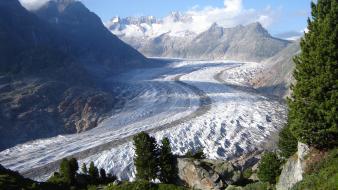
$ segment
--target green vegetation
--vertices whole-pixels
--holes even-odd
[[[178,177],[178,170],[175,156],[172,153],[170,143],[168,138],[164,138],[162,141],[162,144],[160,149],[159,164],[160,170],[160,174],[159,179],[164,183],[174,183],[175,181]]]
[[[0,189],[8,190],[27,189],[36,189],[35,186],[36,186],[35,182],[29,179],[23,178],[19,173],[6,169],[0,165]]]
[[[338,1],[326,0],[318,0],[316,4],[311,2],[312,16],[308,21],[308,32],[301,41],[301,54],[295,57],[296,68],[294,75],[297,82],[292,88],[293,93],[288,102],[289,107],[288,126],[280,132],[280,136],[279,147],[281,151],[281,156],[285,158],[289,157],[295,152],[296,144],[294,137],[299,141],[316,148],[319,153],[314,152],[317,156],[312,156],[305,160],[307,171],[302,180],[293,187],[294,190],[334,190],[338,189],[338,143],[337,139],[338,135],[338,115],[337,111],[338,97],[338,26],[337,22],[338,14]],[[323,156],[325,152],[329,152],[327,157]]]
[[[243,178],[248,179],[250,178],[253,173],[252,168],[247,168],[249,169],[244,170],[242,176],[243,174]]]
[[[338,188],[338,148],[334,148],[336,149],[331,150],[326,158],[322,160],[318,163],[316,163],[313,165],[311,170],[305,174],[303,180],[297,184],[293,187],[293,190],[301,190],[305,189],[310,190],[337,190]]]
[[[338,55],[337,51],[338,47],[338,26],[337,22],[338,14],[338,1],[318,0],[318,4],[312,3],[312,17],[308,21],[308,32],[301,41],[301,52],[299,56],[295,57],[296,68],[294,75],[297,82],[292,88],[293,92],[291,99],[288,100],[289,110],[289,124],[291,132],[296,136],[299,141],[318,148],[331,148],[338,145],[337,137],[338,135],[338,115],[337,111],[338,97]]]
[[[53,176],[46,182],[42,183],[38,182],[22,177],[19,173],[6,169],[0,165],[0,189],[7,190],[27,189],[28,190],[74,190],[94,189],[98,186],[106,185],[115,181],[116,177],[111,175],[107,175],[103,168],[100,171],[101,176],[96,176],[93,178],[92,176],[84,174],[78,174],[78,164],[76,159],[72,158],[71,160],[63,159],[60,164],[60,168],[59,172],[55,172]]]
[[[107,186],[106,190],[187,190],[187,189],[183,187],[177,186],[170,184],[157,184],[151,183],[147,181],[142,180],[138,180],[138,181],[130,183],[131,182],[126,182],[120,185],[114,185],[112,184]]]
[[[255,183],[249,184],[244,187],[243,190],[266,190],[271,189],[269,184],[267,183],[261,182],[257,182]]]
[[[90,164],[88,172],[89,176],[93,178],[94,179],[98,178],[99,176],[99,172],[97,167],[95,167],[94,162],[90,162]]]
[[[226,188],[226,190],[272,190],[274,189],[273,185],[270,184],[266,182],[253,182],[255,183],[250,183],[245,185],[241,185],[235,186],[232,185]]]
[[[199,149],[195,151],[191,150],[190,150],[183,156],[187,158],[200,159],[205,159],[206,157],[203,151],[203,149]]]
[[[84,162],[81,169],[82,171],[82,173],[87,174],[88,174],[88,172],[87,167],[85,163]]]
[[[156,140],[148,134],[144,132],[142,132],[135,136],[134,135],[135,156],[134,161],[136,169],[136,176],[137,180],[150,181],[156,179],[160,179],[164,183],[173,183],[177,180],[178,176],[178,170],[176,161],[176,157],[172,153],[169,139],[167,138],[162,139],[162,144],[160,147],[156,144]]]
[[[280,166],[281,168],[281,162],[278,157],[276,153],[270,152],[266,153],[262,156],[261,162],[258,169],[258,178],[259,178],[261,182],[267,182],[271,184],[275,184],[276,182],[276,178],[280,175],[281,171]]]
[[[136,169],[136,178],[139,180],[146,180],[148,181],[156,179],[158,171],[159,171],[158,164],[158,153],[159,151],[156,142],[155,138],[148,136],[150,135],[144,132],[142,132],[137,135],[134,136],[135,155],[134,162]]]
[[[90,186],[103,185],[116,181],[116,177],[112,175],[106,175],[105,169],[101,169],[100,172],[101,175],[99,177],[99,172],[97,168],[92,161],[90,165],[89,169],[87,173],[83,172],[83,174],[79,174],[77,173],[78,169],[79,169],[78,164],[76,159],[73,158],[69,160],[64,158],[61,162],[60,166],[60,170],[59,172],[55,172],[53,176],[48,180],[48,184],[52,184],[60,188],[57,189],[86,189]],[[82,166],[82,171],[86,171],[86,166],[84,163]]]
[[[280,154],[282,157],[287,159],[289,157],[296,153],[297,149],[297,140],[291,132],[289,126],[286,126],[280,131],[279,136],[278,147],[280,150],[281,151]]]
[[[30,190],[83,190],[88,189],[93,190],[98,189],[117,190],[121,189],[126,190],[185,190],[185,188],[169,184],[155,184],[150,182],[151,180],[158,179],[166,183],[174,183],[177,179],[178,170],[175,156],[172,154],[169,139],[165,138],[162,140],[162,144],[159,150],[155,139],[146,133],[142,132],[134,137],[134,142],[136,149],[135,164],[137,171],[137,182],[126,182],[113,184],[117,177],[107,173],[103,168],[99,169],[91,161],[87,170],[87,164],[83,163],[81,169],[82,173],[78,173],[79,167],[77,160],[75,158],[67,159],[62,159],[59,171],[54,173],[46,183],[39,183],[29,179],[26,179],[18,173],[6,169],[0,165],[0,189],[9,190],[25,189]]]

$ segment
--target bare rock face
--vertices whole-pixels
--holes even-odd
[[[60,134],[79,133],[96,127],[98,124],[112,108],[114,99],[112,94],[93,88],[78,87],[70,86],[62,82],[33,80],[29,81],[18,80],[8,81],[3,76],[0,85],[0,150],[12,146],[16,144],[35,139],[55,136]]]
[[[299,142],[298,145],[298,150],[296,154],[288,159],[288,161],[284,164],[281,175],[280,174],[279,180],[276,186],[276,190],[288,190],[292,188],[295,184],[303,179],[303,174],[307,164],[306,160],[306,156],[310,153],[310,150],[308,146],[304,144]]]
[[[297,55],[300,51],[300,41],[295,41],[287,46],[286,48],[282,50],[274,56],[264,61],[264,69],[259,73],[256,76],[251,82],[251,83],[255,88],[264,93],[282,98],[286,98],[286,97],[290,96],[291,92],[290,87],[293,82],[294,84],[293,72],[295,68],[295,64],[293,61],[293,57]]]
[[[80,89],[69,89],[65,92],[64,99],[60,103],[58,107],[58,111],[64,119],[66,128],[76,129],[76,132],[82,132],[96,127],[103,113],[105,113],[111,110],[113,103],[113,99],[112,95],[104,92],[97,91],[84,91]]]
[[[197,160],[186,158],[179,158],[178,160],[179,176],[182,183],[194,189],[209,190],[214,190],[223,189],[229,185],[233,184],[241,179],[241,172],[234,167],[234,165],[229,162],[217,160]]]

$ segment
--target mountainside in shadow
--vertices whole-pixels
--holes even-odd
[[[106,88],[103,76],[108,76],[128,69],[147,66],[147,59],[135,50],[121,41],[107,30],[97,16],[90,12],[79,2],[63,0],[50,2],[35,14],[28,11],[16,0],[1,0],[0,5],[0,131],[0,150],[34,139],[50,137],[61,134],[81,132],[96,127],[100,120],[113,108],[115,99],[111,89]],[[42,15],[57,15],[56,19],[52,16],[48,17]],[[60,22],[52,23],[53,18]]]
[[[70,50],[75,57],[79,59],[80,62],[89,68],[98,70],[99,67],[102,71],[117,72],[132,67],[141,67],[147,61],[145,57],[137,51],[126,44],[114,35],[112,35],[102,23],[99,17],[95,14],[89,11],[81,2],[73,0],[55,0],[49,2],[34,12],[34,13],[47,22],[60,33],[62,33],[65,38],[71,45]]]

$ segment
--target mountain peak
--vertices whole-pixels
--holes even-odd
[[[79,1],[76,0],[51,0],[48,2],[43,6],[39,9],[37,11],[44,9],[47,9],[53,7],[54,9],[56,8],[59,13],[60,11],[60,13],[65,11],[65,9],[71,5],[72,5],[77,2]]]
[[[247,27],[260,29],[264,29],[264,28],[260,22],[254,22],[252,23],[247,25]]]
[[[218,29],[223,27],[220,26],[215,22],[210,26],[209,31],[213,31]]]
[[[270,35],[268,31],[264,28],[260,22],[255,22],[253,23],[252,23],[246,26],[246,28],[253,32],[259,33],[265,35]]]

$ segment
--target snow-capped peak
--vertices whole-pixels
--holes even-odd
[[[163,34],[167,34],[171,36],[178,36],[182,37],[194,35],[196,34],[185,27],[184,28],[184,24],[192,22],[192,17],[186,14],[179,12],[171,12],[170,14],[162,19],[157,19],[156,17],[152,16],[129,17],[123,18],[118,17],[114,17],[104,25],[113,33],[118,36],[131,37],[135,37],[152,38],[157,37]]]

